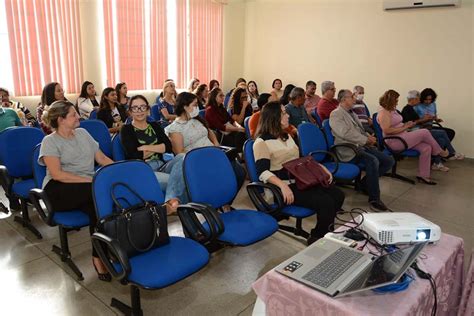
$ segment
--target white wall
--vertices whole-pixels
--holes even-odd
[[[400,107],[404,106],[406,92],[411,89],[422,89],[430,86],[440,94],[437,102],[440,116],[445,120],[445,125],[454,128],[457,133],[454,145],[460,151],[474,158],[474,140],[473,58],[474,12],[472,0],[463,0],[460,8],[436,8],[390,11],[383,11],[382,0],[250,0],[245,3],[245,30],[244,43],[225,41],[225,51],[239,51],[240,47],[244,47],[244,69],[227,67],[235,73],[226,73],[225,77],[232,81],[243,75],[248,80],[257,80],[260,92],[269,91],[273,78],[280,77],[284,84],[291,83],[302,86],[308,80],[314,80],[319,84],[325,80],[335,81],[337,88],[352,88],[356,83],[366,87],[366,99],[372,112],[378,109],[378,98],[386,89],[394,89],[400,92]],[[242,29],[237,25],[226,33],[225,37],[231,36]],[[242,4],[232,2],[226,7],[226,11]],[[225,53],[225,66],[230,57]],[[226,17],[232,16],[232,12],[226,12]]]

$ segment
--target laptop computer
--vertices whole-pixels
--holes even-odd
[[[417,257],[427,242],[413,244],[381,256],[376,256],[344,246],[330,239],[322,238],[299,253],[277,266],[275,270],[284,275],[333,297],[338,297],[383,286],[397,282]]]

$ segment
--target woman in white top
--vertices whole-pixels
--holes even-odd
[[[283,92],[282,87],[283,87],[281,79],[274,79],[274,80],[272,83],[272,88],[271,92],[270,92],[273,98],[274,99],[278,100],[283,96]]]
[[[254,111],[256,111],[259,109],[258,106],[257,102],[259,95],[258,89],[257,85],[255,81],[249,81],[247,86],[248,100]]]
[[[88,119],[92,111],[95,110],[97,111],[99,107],[99,101],[97,98],[95,88],[93,82],[85,81],[82,85],[80,94],[76,102],[76,106],[79,113],[81,119]]]

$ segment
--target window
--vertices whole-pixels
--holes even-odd
[[[207,82],[213,79],[221,80],[222,74],[222,4],[218,4],[210,0],[103,0],[104,8],[104,26],[106,53],[107,85],[112,86],[121,81],[127,82],[129,89],[136,90],[161,88],[165,79],[174,78],[178,87],[183,89],[192,77],[197,77],[203,82]]]

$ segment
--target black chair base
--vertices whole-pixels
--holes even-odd
[[[21,216],[23,217],[17,216],[14,217],[14,221],[19,223],[24,227],[31,231],[38,239],[42,239],[42,235],[32,224],[27,214],[27,212],[25,217],[25,215]]]
[[[414,185],[415,183],[415,181],[406,177],[403,176],[396,173],[392,173],[391,172],[390,177],[396,179],[406,182],[407,182]]]
[[[115,298],[111,298],[111,306],[118,309],[122,313],[127,316],[142,316],[143,314],[141,307],[139,290],[137,286],[132,285],[130,290],[131,298],[131,306],[130,306]]]
[[[8,208],[2,203],[0,201],[0,212],[2,212],[6,214],[10,213],[9,212]]]
[[[60,238],[61,247],[54,245],[53,244],[52,251],[55,253],[60,257],[62,262],[65,262],[76,275],[79,281],[85,280],[82,273],[78,268],[76,264],[72,261],[71,256],[68,245],[67,234],[68,229],[67,231],[64,227],[59,226]]]
[[[297,218],[295,227],[290,226],[282,225],[279,224],[279,229],[284,231],[293,233],[295,236],[299,236],[304,238],[307,239],[309,238],[310,234],[303,229],[302,226],[302,220],[301,218]]]

